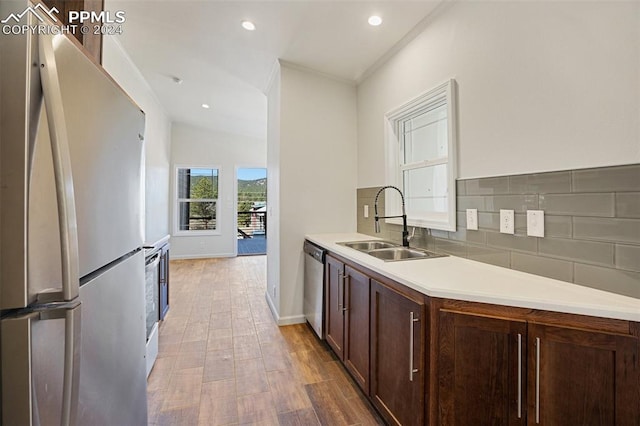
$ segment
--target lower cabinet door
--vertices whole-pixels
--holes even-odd
[[[373,403],[389,424],[408,425],[423,425],[425,408],[425,348],[426,310],[424,302],[411,299],[386,287],[375,280],[371,280],[371,397]]]
[[[526,322],[492,318],[471,314],[446,311],[439,311],[439,349],[438,353],[439,383],[439,424],[463,426],[472,425],[526,425],[526,397],[525,393],[526,363]]]
[[[529,405],[528,424],[533,425],[640,425],[640,380],[638,339],[634,337],[536,324],[529,324],[529,354],[528,395]]]
[[[331,256],[327,256],[325,268],[325,315],[326,341],[340,359],[344,359],[344,264]]]
[[[344,363],[365,394],[369,395],[370,341],[369,323],[370,319],[370,284],[369,277],[363,274],[347,265],[345,269],[345,340]]]

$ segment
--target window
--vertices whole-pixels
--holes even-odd
[[[456,230],[455,195],[456,163],[456,140],[455,135],[456,123],[454,98],[455,88],[455,81],[451,80],[409,101],[404,105],[386,114],[387,134],[387,182],[402,189],[404,194],[409,225],[452,231]],[[400,200],[387,191],[386,213],[396,214],[400,206]],[[396,223],[393,218],[389,222]]]
[[[176,232],[210,232],[218,230],[218,180],[219,172],[217,168],[199,167],[176,167],[177,200],[176,225]]]

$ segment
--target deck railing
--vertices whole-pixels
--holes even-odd
[[[237,220],[238,238],[266,237],[267,227],[267,217],[265,211],[251,211],[247,212],[237,212]]]

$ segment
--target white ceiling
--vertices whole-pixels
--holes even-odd
[[[332,1],[324,0],[264,1],[203,1],[172,0],[156,1],[106,0],[105,11],[123,10],[127,14],[122,35],[117,36],[121,44],[144,75],[172,120],[243,135],[266,138],[266,101],[264,90],[276,60],[281,59],[298,66],[315,70],[341,79],[356,82],[373,65],[416,26],[439,4],[440,0]],[[381,16],[384,21],[380,27],[371,27],[366,20],[372,13]],[[244,30],[239,23],[245,19],[253,21],[258,29],[252,32]],[[178,86],[171,80],[174,75],[184,82]],[[200,107],[204,102],[212,107],[207,110]]]

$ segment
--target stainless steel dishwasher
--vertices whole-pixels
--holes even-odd
[[[323,319],[324,315],[324,268],[326,251],[310,242],[305,240],[304,247],[305,258],[304,265],[304,303],[303,308],[306,319],[320,339],[324,339],[324,323]]]

